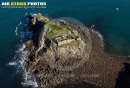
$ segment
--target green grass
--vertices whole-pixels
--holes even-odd
[[[61,36],[63,34],[68,34],[69,38],[73,39],[71,38],[75,38],[76,35],[75,34],[71,34],[68,32],[72,32],[70,31],[74,30],[71,26],[67,25],[57,25],[57,24],[53,22],[50,22],[47,24],[48,28],[51,28],[51,31],[47,32],[46,36],[50,39],[54,38],[52,37]]]
[[[61,30],[61,28],[59,26],[55,25],[50,25],[50,28],[57,31]]]
[[[50,22],[46,24],[47,30],[48,28],[52,30],[48,30],[46,34],[46,37],[50,39],[55,38],[53,37],[64,35],[62,34],[67,34],[69,38],[69,39],[73,39],[77,36],[73,33],[71,32],[74,30],[71,26],[67,25],[57,25],[57,24],[53,22]],[[78,46],[79,45],[81,41],[79,40],[75,40],[77,41],[73,41],[69,43],[58,46],[58,47],[71,46]]]

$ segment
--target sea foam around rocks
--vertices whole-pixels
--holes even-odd
[[[19,38],[20,36],[20,42],[22,42],[22,43],[17,45],[17,48],[15,52],[15,56],[14,56],[13,60],[8,63],[7,66],[16,66],[17,68],[16,74],[17,72],[17,74],[21,74],[22,72],[22,77],[23,81],[21,83],[22,85],[27,87],[28,86],[32,86],[30,87],[37,88],[38,86],[38,84],[34,75],[29,73],[26,68],[26,63],[27,65],[26,61],[28,58],[28,56],[29,52],[25,50],[26,47],[24,39],[24,32],[23,31],[19,33],[18,36]],[[27,24],[29,22],[28,19],[27,17],[26,19],[27,14],[27,12],[24,17],[24,22],[25,20]],[[18,29],[18,27],[23,23],[21,22],[20,22],[17,27],[17,31]],[[28,25],[23,25],[26,26]]]

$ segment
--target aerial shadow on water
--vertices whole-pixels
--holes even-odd
[[[118,79],[116,81],[116,87],[114,88],[130,88],[130,64],[126,63],[124,63],[125,66],[122,71],[119,72]]]

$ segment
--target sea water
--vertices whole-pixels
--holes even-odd
[[[95,25],[95,29],[101,33],[102,34],[105,41],[105,45],[108,52],[113,54],[124,55],[129,55],[130,53],[130,36],[129,38],[130,32],[130,0],[45,0],[47,4],[46,8],[40,9],[0,9],[0,88],[28,88],[24,83],[24,82],[23,78],[28,74],[22,75],[24,74],[23,72],[19,73],[20,71],[18,68],[19,65],[15,62],[13,61],[17,60],[15,56],[17,52],[15,51],[18,49],[19,45],[23,43],[22,37],[23,39],[23,31],[22,33],[23,28],[26,24],[22,23],[24,19],[24,16],[30,13],[41,13],[52,18],[67,17],[75,18],[76,19],[80,21],[85,25],[90,27],[91,25]],[[32,82],[27,82],[28,84],[32,84]],[[24,59],[18,58],[22,61]],[[22,48],[19,50],[23,50]]]

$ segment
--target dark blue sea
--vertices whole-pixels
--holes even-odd
[[[76,19],[84,23],[84,25],[88,26],[89,28],[93,23],[95,26],[96,30],[100,32],[103,36],[106,48],[109,53],[120,55],[130,55],[130,0],[42,0],[40,1],[44,1],[48,2],[46,8],[40,9],[4,9],[0,8],[0,88],[29,88],[22,85],[21,86],[22,78],[22,72],[21,74],[17,72],[18,70],[17,66],[7,66],[7,64],[13,60],[16,53],[15,52],[19,43],[20,43],[21,36],[16,36],[15,30],[18,29],[18,34],[20,34],[22,30],[23,25],[22,23],[26,14],[33,13],[41,13],[52,18],[65,17],[71,17]],[[14,1],[20,1],[18,0],[11,0]],[[20,0],[23,1],[28,1],[26,0]],[[39,0],[34,0],[37,1]]]

